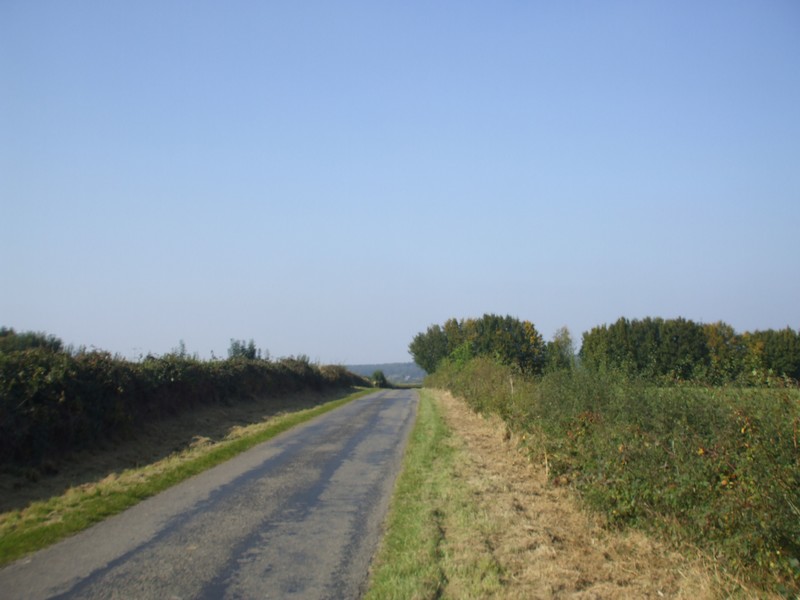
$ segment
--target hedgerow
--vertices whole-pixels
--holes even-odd
[[[446,388],[467,401],[476,411],[497,413],[503,417],[527,451],[546,464],[553,482],[575,486],[589,506],[605,515],[610,526],[633,526],[656,531],[678,543],[687,542],[706,550],[732,573],[782,593],[795,595],[800,589],[800,389],[789,382],[772,388],[708,387],[688,384],[665,386],[615,373],[576,369],[551,373],[539,378],[528,378],[488,358],[476,358],[462,364],[446,360],[425,385]]]
[[[318,390],[367,384],[365,380],[338,366],[319,366],[310,362],[307,357],[287,358],[275,362],[239,357],[223,360],[202,361],[184,354],[171,354],[159,357],[148,357],[138,362],[124,360],[105,352],[86,352],[72,353],[45,347],[32,347],[27,349],[0,353],[0,464],[37,463],[77,449],[92,447],[102,441],[132,433],[139,424],[181,412],[202,404],[243,401],[258,397],[273,397],[305,390]]]

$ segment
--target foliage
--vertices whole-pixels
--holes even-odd
[[[742,341],[747,350],[747,356],[745,360],[745,367],[748,376],[758,383],[768,382],[778,376],[800,380],[800,331],[796,332],[788,327],[780,331],[770,330],[745,333],[742,337]]]
[[[546,343],[546,371],[550,372],[567,369],[572,369],[575,365],[575,347],[570,333],[567,327],[562,327],[556,331],[552,341]]]
[[[5,353],[19,351],[36,348],[42,348],[54,352],[60,352],[63,348],[63,344],[61,340],[54,336],[36,332],[26,332],[18,333],[12,328],[0,327],[0,353]]]
[[[580,354],[584,363],[597,369],[621,371],[629,375],[640,376],[663,381],[700,381],[714,385],[728,383],[761,384],[784,377],[800,380],[800,333],[788,328],[778,331],[771,330],[737,334],[731,326],[722,322],[704,325],[680,318],[675,319],[647,318],[638,321],[621,318],[612,324],[599,326],[583,334],[583,343]]]
[[[102,440],[130,434],[139,423],[182,411],[204,403],[219,402],[227,403],[257,397],[269,397],[310,389],[318,390],[364,384],[365,380],[340,367],[322,367],[310,363],[307,356],[291,357],[274,362],[239,356],[223,361],[201,361],[182,352],[157,357],[149,356],[140,362],[130,362],[105,352],[56,353],[47,347],[34,347],[23,350],[0,353],[0,464],[36,462],[76,449],[90,447]]]
[[[630,320],[621,318],[612,325],[596,327],[584,334],[581,355],[583,361],[598,368],[622,371],[643,376],[687,380],[692,378],[697,368],[708,365],[708,351],[702,326],[690,320],[680,319],[665,320],[660,318],[646,318],[642,320]]]
[[[374,386],[380,388],[387,388],[391,387],[385,375],[382,370],[376,370],[372,375],[371,379]]]
[[[605,514],[610,524],[654,529],[676,541],[688,541],[708,550],[733,572],[784,593],[800,592],[800,391],[795,387],[751,388],[686,385],[660,386],[616,372],[581,369],[558,371],[537,379],[518,376],[512,369],[486,358],[477,358],[462,366],[448,361],[425,384],[445,388],[464,398],[477,411],[499,413],[519,436],[526,449],[547,463],[553,482],[574,484],[589,505]]]
[[[457,352],[463,357],[465,352],[472,356],[490,356],[522,373],[537,374],[542,372],[545,364],[545,343],[532,323],[509,316],[502,317],[492,314],[486,314],[479,319],[448,320],[443,326],[432,325],[423,333],[416,334],[409,347],[409,351],[417,364],[429,373],[433,373],[442,361]]]
[[[228,358],[231,359],[242,358],[252,360],[262,359],[262,354],[261,350],[257,348],[253,339],[250,339],[248,343],[242,340],[231,339],[228,351]],[[265,355],[265,359],[269,359],[269,354],[268,351]]]
[[[428,373],[433,373],[436,369],[439,363],[449,354],[448,339],[446,334],[439,325],[430,325],[424,333],[418,333],[413,339],[409,346],[409,352],[412,356],[415,363]]]

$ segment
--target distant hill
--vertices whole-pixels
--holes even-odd
[[[384,374],[389,382],[397,384],[421,384],[426,374],[419,366],[412,362],[406,363],[392,363],[376,364],[354,365],[347,365],[346,368],[356,374],[369,377],[377,370],[381,370]]]

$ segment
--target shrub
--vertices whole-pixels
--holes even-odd
[[[382,370],[376,370],[372,375],[371,380],[374,387],[382,388],[386,388],[390,387],[390,384]]]
[[[552,479],[573,484],[592,508],[605,514],[610,525],[653,529],[677,542],[688,541],[707,549],[732,571],[772,587],[780,593],[798,593],[800,583],[800,390],[790,386],[767,389],[686,385],[659,386],[615,373],[600,373],[583,369],[555,372],[537,380],[516,376],[510,368],[480,358],[461,366],[447,361],[425,384],[451,389],[477,411],[498,413],[519,436],[527,450],[546,460]]]
[[[5,353],[25,350],[37,348],[43,348],[52,352],[60,352],[63,348],[63,344],[61,340],[55,336],[34,332],[26,332],[18,333],[12,328],[0,327],[0,353]]]
[[[224,361],[201,361],[182,352],[156,357],[149,356],[140,362],[130,362],[103,352],[83,352],[76,354],[56,352],[46,347],[33,347],[26,350],[0,353],[0,463],[35,463],[70,451],[95,445],[100,441],[132,433],[138,424],[181,412],[205,403],[245,401],[257,397],[272,397],[310,389],[317,390],[364,385],[365,381],[341,367],[321,367],[310,363],[307,357],[287,358],[276,363],[240,356]]]

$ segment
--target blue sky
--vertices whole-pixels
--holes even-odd
[[[624,317],[679,316],[705,322],[724,320],[740,331],[800,325],[800,4],[792,0],[759,2],[167,2],[3,1],[0,10],[0,325],[55,334],[70,344],[92,346],[129,356],[170,351],[183,340],[190,353],[224,355],[231,339],[253,339],[274,356],[305,354],[318,361],[353,363],[405,361],[411,337],[433,323],[491,312],[532,320],[547,339],[563,325],[577,338],[594,326]]]

